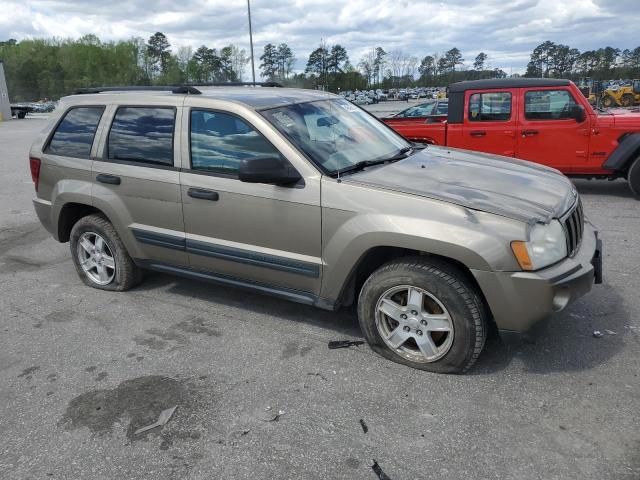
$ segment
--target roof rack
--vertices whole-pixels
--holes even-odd
[[[272,87],[278,87],[282,89],[283,85],[277,82],[271,81],[265,82],[216,82],[196,83],[192,83],[184,84],[184,86],[198,87],[219,86],[249,86]]]
[[[196,83],[168,86],[115,86],[93,87],[81,88],[74,91],[73,95],[90,94],[95,94],[105,92],[136,91],[168,91],[177,94],[199,94],[203,93],[197,87],[222,86],[249,86],[272,87],[282,87],[281,83],[273,82],[208,82],[206,83]]]

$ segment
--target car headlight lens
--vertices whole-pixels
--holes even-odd
[[[558,220],[554,220],[547,224],[535,224],[530,231],[530,238],[529,242],[517,241],[512,242],[511,247],[518,262],[523,270],[537,270],[543,268],[559,261],[567,256],[567,249],[565,233],[563,228]]]

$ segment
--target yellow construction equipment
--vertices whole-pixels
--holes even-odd
[[[606,89],[603,94],[602,101],[602,105],[607,108],[616,106],[629,107],[635,105],[636,103],[640,103],[640,79],[634,79],[632,85],[628,85]]]

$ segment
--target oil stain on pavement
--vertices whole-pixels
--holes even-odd
[[[195,411],[205,407],[204,396],[186,383],[164,376],[151,375],[127,380],[112,389],[99,389],[86,392],[72,399],[58,425],[69,431],[85,427],[95,434],[103,434],[111,432],[115,423],[119,423],[126,418],[130,419],[126,434],[131,442],[143,439],[152,434],[161,433],[164,445],[171,445],[173,440],[198,439],[203,425],[191,424],[191,419]],[[175,406],[179,407],[170,422],[171,428],[157,428],[138,435],[134,435],[135,430],[155,422],[162,411]]]

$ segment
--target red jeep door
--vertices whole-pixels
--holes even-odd
[[[544,88],[522,88],[520,96],[523,100],[523,106],[520,110],[516,157],[550,166],[558,169],[565,173],[580,171],[580,166],[588,163],[590,128],[590,119],[587,114],[584,121],[578,122],[571,115],[572,106],[579,105],[570,90],[560,87],[548,87]]]
[[[457,145],[451,145],[466,149],[508,156],[514,156],[516,139],[516,112],[517,102],[510,91],[467,91],[465,101],[465,108],[466,112],[461,142]]]

